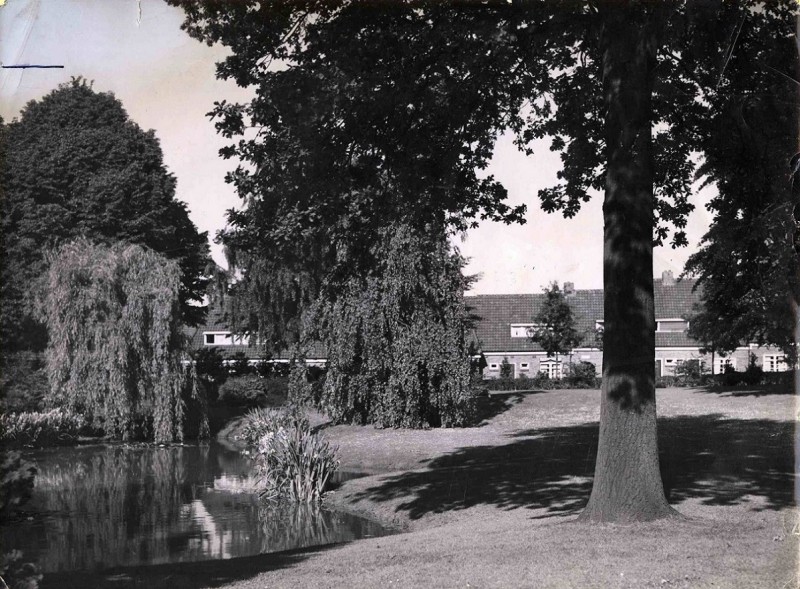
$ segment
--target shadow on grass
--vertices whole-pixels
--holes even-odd
[[[484,504],[509,509],[520,507],[545,510],[546,515],[576,515],[588,502],[597,448],[598,423],[588,423],[576,426],[519,432],[510,443],[500,446],[481,446],[465,448],[424,463],[426,469],[387,477],[379,484],[360,493],[359,497],[379,502],[404,499],[396,508],[415,520],[429,513],[439,513]],[[794,478],[793,449],[793,423],[764,420],[738,420],[709,415],[672,417],[659,420],[659,443],[662,473],[668,497],[673,504],[692,497],[710,505],[733,505],[755,496],[762,498],[753,509],[779,509],[793,504]]]
[[[476,404],[476,423],[480,426],[485,426],[487,421],[508,410],[520,403],[525,395],[534,392],[524,392],[513,391],[509,392],[495,392],[485,396],[478,397]]]
[[[738,385],[733,386],[709,385],[695,389],[700,392],[714,394],[724,397],[731,396],[736,397],[743,396],[750,396],[757,397],[777,395],[794,395],[795,391],[791,385],[781,384],[775,384],[771,385],[760,385],[756,386]]]
[[[178,563],[109,569],[104,571],[83,571],[45,574],[39,585],[40,589],[197,589],[203,587],[216,587],[233,582],[251,578],[262,572],[277,570],[294,566],[306,559],[337,546],[337,544],[298,549],[284,552],[223,560]]]

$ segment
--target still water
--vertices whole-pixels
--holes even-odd
[[[96,570],[118,566],[156,564],[231,558],[381,535],[391,532],[377,523],[342,513],[307,506],[278,509],[262,504],[254,494],[246,492],[252,482],[246,477],[250,466],[246,458],[217,444],[202,446],[162,447],[138,446],[89,446],[35,451],[24,456],[38,467],[33,497],[25,507],[28,518],[2,527],[2,550],[22,549],[26,561],[36,561],[41,572]]]

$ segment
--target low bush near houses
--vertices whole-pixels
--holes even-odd
[[[523,376],[516,378],[483,379],[480,386],[490,391],[514,391],[537,390],[585,389],[591,389],[600,388],[601,384],[601,380],[598,376],[591,379],[582,376],[575,379],[566,378],[562,379],[551,379],[543,374],[539,374],[534,377],[529,377]]]
[[[79,434],[87,427],[86,419],[82,416],[63,409],[55,409],[47,412],[28,412],[4,414],[0,416],[0,442],[7,447],[63,445],[74,443]]]
[[[581,361],[581,362],[567,365],[565,379],[571,388],[599,388],[599,380],[596,373],[595,365],[591,362]]]
[[[677,386],[679,381],[678,377],[669,375],[663,376],[656,377],[655,382],[655,388],[669,388]]]
[[[691,387],[700,386],[704,381],[705,377],[703,373],[703,365],[699,359],[690,359],[678,364],[675,369],[675,385],[680,386]]]
[[[309,503],[320,500],[327,483],[339,464],[334,450],[319,434],[312,431],[307,419],[296,406],[278,409],[255,409],[246,415],[240,438],[246,445],[245,453],[253,459],[259,484],[259,495],[269,500]]]
[[[757,364],[756,356],[751,353],[749,359],[748,365],[742,377],[743,382],[748,385],[751,386],[761,383],[763,378],[763,368]]]
[[[243,376],[228,378],[219,389],[219,401],[225,404],[243,406],[256,406],[260,404],[266,404],[275,405],[280,404],[286,400],[288,393],[288,379],[284,377],[277,377],[263,378],[252,374]]]
[[[777,386],[783,387],[787,390],[793,390],[794,384],[795,382],[800,380],[800,375],[795,371],[785,371],[781,372],[765,372],[762,376],[762,383],[766,385]]]

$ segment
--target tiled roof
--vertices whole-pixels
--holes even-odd
[[[692,280],[676,280],[670,285],[664,285],[661,279],[654,280],[654,299],[656,318],[686,318],[691,314],[693,305],[699,302],[698,293],[692,292],[696,281]]]
[[[542,351],[542,347],[526,338],[512,338],[510,326],[516,324],[533,323],[533,319],[540,310],[545,300],[544,294],[516,294],[512,295],[479,295],[465,297],[476,322],[474,333],[479,346],[484,352],[499,351],[509,352]],[[693,292],[694,281],[688,280],[677,281],[665,286],[660,278],[654,281],[654,298],[656,319],[683,318],[688,317],[697,298],[697,294]],[[596,321],[603,319],[603,290],[577,290],[566,298],[572,309],[577,331],[585,336],[585,347],[592,347]],[[677,347],[698,345],[683,332],[656,332],[656,347]]]
[[[544,294],[467,295],[466,302],[475,320],[474,337],[483,352],[499,351],[508,352],[542,351],[541,347],[525,337],[511,338],[511,324],[530,324],[544,302]],[[655,279],[654,284],[654,299],[656,319],[688,318],[699,295],[693,291],[694,280],[681,280],[665,285],[662,279]],[[603,319],[603,290],[577,290],[566,298],[573,311],[576,328],[585,338],[583,346],[592,347],[596,322]],[[210,310],[205,325],[186,332],[192,339],[192,350],[204,347],[204,331],[230,331],[224,315],[219,310]],[[697,346],[696,342],[688,337],[685,332],[656,332],[656,347],[678,347]],[[250,360],[263,358],[263,350],[259,346],[216,346],[227,359],[242,350]],[[326,354],[323,345],[315,344],[310,351],[308,358],[325,358]],[[276,359],[288,359],[289,355],[286,351],[272,356]]]

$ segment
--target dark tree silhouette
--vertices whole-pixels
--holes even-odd
[[[533,318],[535,325],[531,330],[529,336],[531,340],[540,344],[549,357],[567,353],[580,344],[582,339],[575,326],[572,310],[557,283],[553,282],[544,292],[545,300],[541,309]]]
[[[2,340],[4,353],[17,348],[43,349],[45,336],[41,328],[32,318],[27,303],[33,282],[45,272],[45,252],[81,235],[98,243],[120,241],[145,245],[181,264],[181,307],[184,322],[195,324],[203,318],[205,310],[201,306],[206,284],[203,274],[208,258],[207,235],[199,233],[189,218],[185,204],[174,199],[176,179],[164,167],[159,142],[152,131],[144,131],[129,118],[120,101],[111,94],[95,92],[85,80],[78,78],[59,87],[39,100],[28,102],[18,118],[2,127],[2,221],[3,243],[2,272]]]

